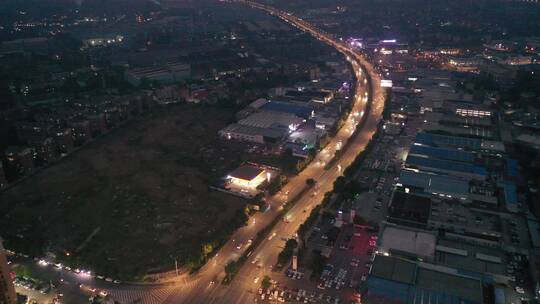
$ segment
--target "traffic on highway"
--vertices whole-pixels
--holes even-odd
[[[354,72],[356,82],[352,109],[343,126],[323,150],[319,151],[314,160],[305,169],[295,176],[274,196],[267,198],[269,209],[265,212],[258,212],[251,217],[247,225],[237,230],[215,255],[209,258],[206,264],[198,271],[192,274],[185,273],[170,277],[151,285],[132,285],[96,277],[89,274],[80,279],[81,275],[63,268],[37,262],[39,270],[54,276],[67,292],[66,296],[77,300],[93,295],[106,294],[122,303],[252,303],[257,299],[271,297],[269,292],[259,290],[262,278],[272,273],[279,253],[288,239],[295,238],[298,228],[306,219],[314,207],[321,203],[326,193],[332,191],[333,183],[364,149],[375,132],[383,110],[384,98],[380,88],[379,75],[368,61],[360,54],[338,39],[303,20],[287,12],[251,1],[234,1],[265,12],[276,17],[338,50],[348,62]],[[338,297],[327,295],[323,292],[315,293],[307,293],[305,289],[283,290],[276,281],[273,285],[272,298],[290,298],[298,301],[316,297],[327,301],[336,301]],[[229,262],[238,260],[244,254],[248,254],[248,261],[242,265],[234,279],[227,285],[220,284],[225,276],[225,267]],[[260,231],[268,227],[278,216],[282,216],[283,206],[295,198],[294,204],[256,247],[253,241]],[[288,273],[294,280],[305,280],[303,273]],[[311,189],[305,191],[307,179],[313,179],[317,184]],[[344,277],[348,275],[342,271],[339,275]]]

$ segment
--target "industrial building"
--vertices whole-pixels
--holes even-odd
[[[482,283],[480,279],[455,272],[444,267],[438,267],[432,264],[415,262],[392,256],[377,255],[374,260],[370,275],[367,281],[367,297],[363,297],[363,303],[391,303],[428,304],[428,303],[451,304],[459,303],[474,304],[484,303],[483,296],[484,292]]]
[[[416,230],[391,226],[385,226],[385,228],[381,234],[381,236],[378,248],[379,253],[388,253],[392,255],[399,255],[417,257],[430,261],[434,260],[436,243],[437,239],[434,233],[430,233]]]
[[[312,107],[290,103],[277,101],[271,101],[266,103],[259,107],[259,109],[263,110],[287,113],[293,114],[304,119],[308,119],[314,115],[315,115],[314,109]]]
[[[191,69],[190,65],[181,63],[172,63],[164,66],[155,66],[142,68],[138,68],[130,69],[125,72],[124,76],[127,81],[134,86],[140,86],[144,80],[151,81],[157,81],[163,84],[168,84],[180,81],[189,78],[191,75]]]
[[[419,157],[421,156],[408,155],[406,161],[406,167],[444,174],[451,174],[466,178],[472,178],[480,180],[484,180],[488,177],[488,173],[485,167],[469,163],[431,158]]]
[[[263,128],[243,125],[236,123],[230,125],[219,131],[220,138],[221,137],[229,140],[233,140],[247,142],[251,142],[260,144],[271,143],[275,143],[282,139],[287,132],[286,130],[281,129],[267,128]]]
[[[447,175],[441,175],[432,173],[408,170],[402,170],[399,179],[399,185],[411,189],[415,192],[421,192],[436,195],[441,195],[448,198],[456,198],[464,201],[468,199],[469,195],[469,179],[459,178]]]
[[[301,118],[293,114],[273,111],[263,111],[261,112],[257,112],[239,121],[238,120],[238,124],[248,126],[262,128],[270,128],[292,130],[297,130],[295,129],[305,121]]]
[[[240,120],[236,123],[229,125],[218,132],[221,137],[229,140],[233,140],[258,143],[260,144],[271,143],[277,143],[288,134],[296,130],[305,120],[293,114],[274,111],[258,111]]]
[[[251,165],[242,165],[230,173],[229,173],[227,177],[231,183],[239,186],[251,188],[255,188],[261,184],[266,180],[266,173],[264,169]]]
[[[0,237],[0,304],[17,304],[17,297],[11,275],[11,271],[9,266],[7,262],[6,252],[4,248],[2,243],[2,239]]]

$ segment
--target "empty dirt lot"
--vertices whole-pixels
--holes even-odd
[[[138,274],[174,267],[174,256],[185,262],[187,257],[199,251],[203,243],[210,242],[223,232],[226,223],[246,203],[242,199],[207,189],[210,185],[241,161],[241,147],[220,142],[217,138],[217,131],[229,123],[233,113],[229,110],[182,105],[163,108],[136,119],[91,143],[54,165],[29,178],[0,195],[0,230],[11,246],[29,252],[42,248],[58,254],[67,252],[80,263],[91,265],[91,269],[110,274]]]

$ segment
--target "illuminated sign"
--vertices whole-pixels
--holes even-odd
[[[392,84],[392,80],[387,80],[383,79],[382,81],[381,79],[381,87],[387,88],[391,88],[393,86]]]

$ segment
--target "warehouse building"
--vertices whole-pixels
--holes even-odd
[[[230,173],[229,173],[227,177],[230,181],[230,183],[235,184],[242,187],[255,188],[261,184],[266,180],[266,173],[264,169],[251,165],[242,165]]]
[[[484,140],[464,137],[444,135],[428,133],[418,133],[415,139],[415,143],[433,147],[459,148],[463,150],[484,152],[488,153],[497,154],[504,153],[505,150],[503,142]]]
[[[264,111],[262,112],[257,112],[239,121],[238,120],[238,124],[248,126],[262,128],[271,128],[282,129],[297,130],[295,129],[305,121],[303,119],[293,114],[273,111]]]
[[[462,177],[463,178],[471,178],[480,180],[484,180],[488,177],[488,173],[485,167],[463,162],[422,157],[409,154],[406,160],[406,165],[408,168],[444,174],[450,174]]]
[[[256,112],[240,120],[236,123],[230,125],[219,131],[218,134],[224,139],[264,144],[273,144],[277,143],[287,135],[293,132],[306,121],[305,120],[293,114],[274,111],[259,111],[261,112]]]
[[[469,276],[460,274],[445,267],[439,267],[430,264],[414,262],[391,256],[376,255],[370,275],[367,281],[366,297],[361,300],[366,303],[392,303],[426,304],[430,303],[447,304],[463,303],[468,304],[484,304],[482,280]]]
[[[219,131],[219,136],[228,140],[232,140],[246,142],[250,142],[262,144],[269,143],[276,143],[284,137],[287,131],[282,129],[266,128],[262,128],[243,125],[235,123],[237,124],[232,124]]]

